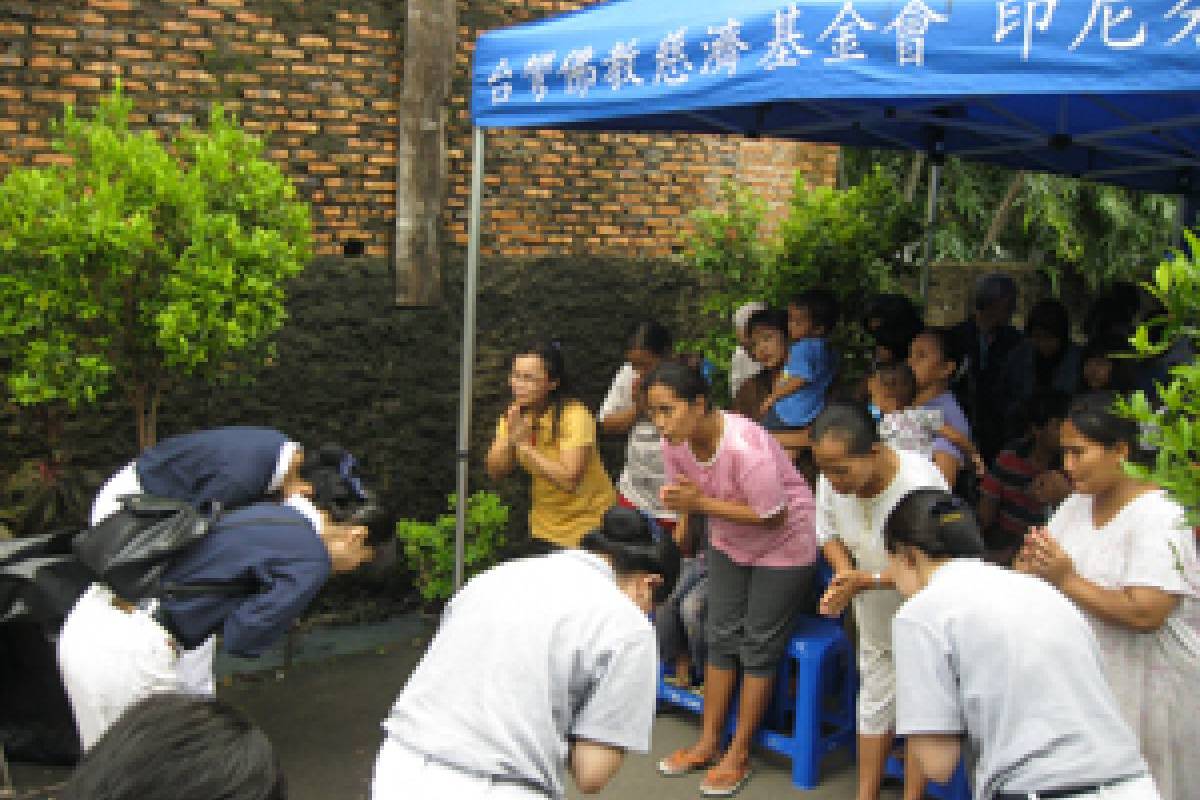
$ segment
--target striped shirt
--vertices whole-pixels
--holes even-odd
[[[1018,538],[1023,537],[1030,526],[1044,526],[1048,519],[1048,509],[1033,496],[1032,489],[1033,480],[1043,471],[1030,460],[1032,442],[1022,441],[1013,448],[1002,450],[995,459],[989,472],[980,483],[980,494],[992,498],[997,504],[997,527],[1007,535]]]

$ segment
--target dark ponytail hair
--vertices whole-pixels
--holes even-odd
[[[656,604],[664,601],[673,590],[680,570],[680,554],[674,539],[668,535],[663,535],[656,541],[644,516],[638,511],[615,504],[605,512],[601,526],[587,533],[581,541],[581,547],[588,551],[607,556],[611,561],[614,572],[619,576],[641,573],[657,574],[663,578],[662,584],[655,588],[654,599]]]
[[[1117,414],[1114,409],[1118,394],[1113,392],[1092,392],[1076,398],[1071,404],[1067,416],[1072,425],[1086,438],[1110,449],[1124,443],[1129,451],[1128,461],[1143,466],[1153,466],[1156,456],[1156,450],[1143,446],[1141,429],[1137,421]]]
[[[962,499],[944,490],[927,488],[916,490],[908,494],[893,508],[885,524],[884,536],[887,552],[896,553],[900,545],[909,545],[932,557],[980,557],[984,550],[984,543],[973,511]]]
[[[516,352],[514,358],[531,355],[540,359],[549,379],[558,382],[548,395],[548,406],[551,411],[551,440],[557,440],[563,408],[572,397],[561,346],[558,341],[539,340]]]
[[[652,386],[661,385],[669,389],[680,398],[690,402],[703,396],[707,407],[711,408],[709,397],[710,386],[699,368],[677,361],[666,361],[659,364],[645,379],[645,389],[649,390]]]
[[[628,336],[626,344],[627,350],[644,350],[660,359],[671,355],[673,342],[671,333],[666,327],[654,320],[642,320],[635,325]]]

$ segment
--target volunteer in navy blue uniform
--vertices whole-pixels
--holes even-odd
[[[121,496],[145,494],[185,501],[199,508],[215,503],[223,509],[232,509],[265,499],[272,494],[288,497],[297,494],[311,496],[311,487],[300,477],[305,455],[301,447],[281,432],[270,428],[241,426],[202,430],[171,437],[148,449],[114,475],[103,485],[93,503],[89,522],[93,526],[119,509]],[[211,672],[216,643],[205,640],[183,654],[178,670],[182,690],[190,693],[211,695],[216,691]]]
[[[300,475],[304,459],[303,449],[278,430],[260,427],[225,427],[192,432],[169,438],[149,448],[109,479],[100,490],[93,504],[90,521],[92,526],[119,509],[119,497],[134,494],[146,494],[189,502],[198,508],[214,502],[227,510],[265,499],[276,492],[286,498],[294,494],[310,495],[311,491]]]
[[[68,615],[58,642],[59,663],[84,750],[90,747],[129,705],[150,694],[180,690],[179,655],[182,649],[195,647],[219,631],[224,651],[240,656],[257,656],[279,638],[302,612],[332,572],[351,571],[369,557],[366,526],[337,523],[302,496],[293,496],[281,503],[256,503],[220,516],[208,534],[164,573],[162,585],[246,584],[242,594],[215,593],[183,596],[130,606],[102,583],[93,584]]]
[[[1160,800],[1135,734],[1123,718],[1104,674],[1098,643],[1087,620],[1068,599],[1046,581],[982,562],[983,544],[972,511],[959,499],[940,489],[918,489],[899,501],[886,522],[885,537],[892,577],[906,600],[892,619],[893,645],[897,679],[897,732],[908,737],[908,753],[933,780],[948,780],[965,749],[976,800]]]

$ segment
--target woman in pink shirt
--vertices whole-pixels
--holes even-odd
[[[739,790],[750,775],[749,754],[752,738],[769,701],[776,667],[784,652],[795,617],[808,591],[816,554],[812,492],[777,441],[761,426],[743,417],[711,408],[707,396],[708,385],[699,371],[677,363],[663,363],[646,378],[649,412],[664,439],[665,484],[662,491],[664,505],[678,514],[705,514],[709,521],[709,600],[707,628],[709,646],[702,734],[698,742],[663,759],[658,766],[664,775],[678,775],[711,766],[700,789],[705,796],[730,796]],[[721,736],[739,668],[744,673],[736,731],[726,753],[720,753]]]

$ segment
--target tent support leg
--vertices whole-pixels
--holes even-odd
[[[480,227],[482,208],[482,189],[485,158],[485,140],[483,128],[475,127],[473,133],[472,166],[467,258],[463,299],[463,327],[460,384],[460,409],[456,455],[456,511],[454,585],[456,591],[463,585],[465,574],[465,536],[470,436],[473,394],[473,377],[475,354],[476,310],[479,258]]]
[[[940,159],[931,159],[927,200],[926,219],[926,232],[923,261],[920,274],[919,291],[922,301],[927,304],[928,302],[931,267],[934,249],[934,238],[936,230],[936,217],[939,187],[941,176],[942,166]]]

